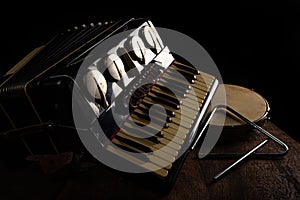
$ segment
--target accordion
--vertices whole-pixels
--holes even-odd
[[[99,160],[116,169],[127,172],[143,172],[153,175],[160,181],[169,186],[173,184],[191,146],[194,143],[208,111],[209,105],[219,83],[216,77],[205,71],[200,70],[172,51],[160,35],[158,30],[149,19],[131,19],[84,25],[68,29],[55,36],[47,43],[35,49],[6,73],[0,80],[0,114],[1,122],[0,129],[1,155],[22,158],[29,155],[54,154],[70,151],[75,152],[87,151]]]

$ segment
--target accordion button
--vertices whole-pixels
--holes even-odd
[[[138,59],[139,62],[144,63],[145,63],[145,58],[146,48],[144,44],[144,43],[141,38],[137,36],[133,36],[130,41],[130,49],[133,53],[135,58]]]
[[[91,70],[86,73],[83,79],[83,81],[87,89],[91,96],[97,99],[101,99],[103,94],[105,95],[107,91],[107,83],[104,77],[101,72],[95,69],[96,70]],[[99,91],[99,87],[100,89],[102,91]]]
[[[111,53],[113,54],[108,55],[106,59],[106,63],[105,64],[108,69],[109,73],[114,79],[118,81],[126,74],[123,62],[117,54]]]
[[[158,42],[156,34],[153,29],[153,28],[147,25],[141,29],[141,34],[140,34],[143,40],[144,39],[147,46],[156,54],[160,52],[161,50],[161,48]]]

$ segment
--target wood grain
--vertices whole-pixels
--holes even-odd
[[[284,142],[290,147],[289,153],[281,158],[271,159],[263,159],[249,158],[235,168],[228,174],[218,181],[214,181],[213,178],[217,173],[224,169],[237,159],[224,159],[210,158],[198,159],[196,150],[190,152],[182,168],[172,189],[167,193],[161,192],[159,184],[149,176],[141,174],[128,174],[113,170],[101,164],[75,170],[71,168],[67,168],[54,175],[46,175],[34,165],[16,166],[12,168],[7,168],[3,163],[0,174],[1,178],[1,188],[0,199],[55,199],[59,200],[96,199],[166,199],[170,200],[193,199],[287,199],[300,199],[300,144],[290,137],[271,122],[266,122],[263,127]],[[264,137],[257,133],[252,131],[243,136],[244,140],[220,142],[216,146],[213,151],[222,153],[233,152],[245,152],[261,141]],[[272,142],[270,142],[258,151],[263,152],[271,152],[280,151],[280,147]]]

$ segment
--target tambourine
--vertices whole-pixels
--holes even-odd
[[[226,105],[245,117],[252,122],[260,125],[268,119],[270,108],[269,104],[265,98],[258,93],[253,90],[241,86],[230,84],[220,84],[215,94],[214,99],[222,98],[225,91]],[[211,127],[212,126],[223,126],[222,134],[223,138],[230,137],[239,137],[243,136],[243,133],[249,131],[250,127],[246,122],[228,110],[228,109],[222,108],[216,111],[209,123]]]

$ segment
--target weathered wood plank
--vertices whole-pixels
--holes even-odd
[[[53,176],[44,174],[36,168],[30,166],[22,167],[8,168],[3,165],[0,172],[1,179],[0,180],[1,186],[0,199],[49,199],[66,200],[70,199],[74,200],[81,199],[166,199],[170,200],[195,199],[272,199],[300,199],[300,144],[294,140],[276,126],[271,121],[263,125],[263,127],[284,142],[290,147],[290,151],[284,157],[275,159],[261,159],[249,158],[239,165],[218,181],[214,181],[213,178],[216,174],[227,167],[237,159],[198,159],[196,149],[189,154],[183,166],[171,191],[167,194],[159,192],[159,185],[155,182],[149,176],[137,174],[126,174],[106,167],[99,164],[92,167],[87,167],[85,171],[75,172],[70,168],[60,172]],[[254,132],[248,132],[237,140],[231,138],[220,143],[214,148],[213,152],[246,152],[265,138]],[[258,151],[260,152],[277,152],[281,151],[278,145],[270,142]]]

